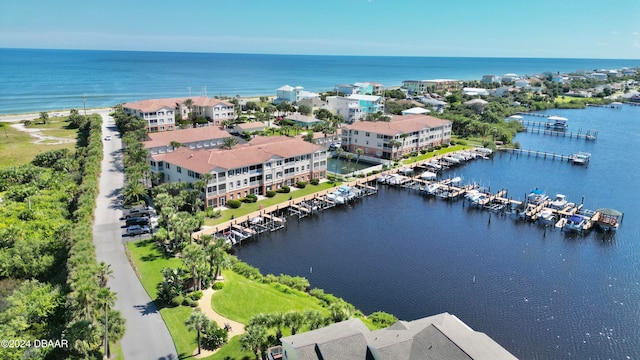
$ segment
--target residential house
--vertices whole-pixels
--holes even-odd
[[[446,101],[437,99],[430,96],[425,95],[418,98],[417,100],[421,103],[432,107],[436,112],[441,113],[443,112],[447,104]]]
[[[394,159],[411,152],[426,149],[430,149],[436,146],[450,143],[452,122],[426,115],[408,115],[402,116],[394,115],[389,122],[381,121],[374,122],[368,121],[359,121],[352,124],[343,126],[341,147],[350,152],[356,152],[357,148],[363,149],[364,153],[370,156],[386,159]]]
[[[284,185],[292,186],[299,181],[308,181],[314,178],[322,178],[326,176],[327,152],[322,146],[303,141],[301,138],[277,137],[257,137],[246,144],[238,145],[231,149],[195,149],[180,147],[171,152],[153,155],[150,162],[151,170],[162,174],[163,181],[171,183],[182,182],[193,184],[199,180],[206,180],[206,186],[204,194],[206,205],[212,207],[224,206],[228,200],[243,198],[249,194],[262,195],[269,190],[274,190]]]
[[[607,74],[599,72],[594,72],[586,75],[588,77],[598,80],[606,81],[608,78]]]
[[[342,84],[338,85],[335,85],[335,89],[336,95],[341,95],[345,96],[355,94],[365,94],[360,86],[353,84]]]
[[[327,105],[325,101],[318,97],[319,98],[312,98],[302,99],[297,102],[298,107],[299,106],[304,105],[308,107],[313,111],[318,110],[322,108],[326,108]]]
[[[133,102],[124,103],[122,106],[124,113],[135,116],[146,121],[148,132],[155,132],[172,131],[176,129],[176,119],[185,119],[188,115],[188,110],[184,103],[185,98],[167,98],[163,99],[150,99]]]
[[[372,331],[359,319],[355,318],[330,325],[326,327],[281,338],[282,346],[269,349],[268,358],[272,360],[279,358],[285,360],[320,360],[324,359],[341,360],[376,360],[399,359],[414,360],[431,359],[470,360],[516,360],[513,355],[484,333],[475,331],[455,316],[448,312],[411,321],[399,321],[389,327]]]
[[[292,87],[288,85],[285,85],[277,89],[276,94],[276,98],[273,102],[274,104],[278,104],[281,102],[286,101],[291,104],[296,103],[303,99],[320,98],[320,94],[304,90],[303,86]]]
[[[565,82],[565,77],[563,75],[557,74],[555,74],[551,76],[551,80],[552,82],[561,83],[561,84]]]
[[[500,83],[502,80],[503,79],[499,76],[493,75],[483,75],[482,79],[481,80],[482,83]]]
[[[466,87],[462,89],[462,93],[463,95],[476,96],[489,96],[490,94],[489,90],[484,88],[483,88]]]
[[[198,128],[180,129],[169,132],[148,133],[143,144],[145,148],[149,150],[152,155],[165,153],[174,151],[176,147],[185,147],[191,149],[212,148],[221,146],[224,139],[231,136],[227,131],[215,126],[208,126],[210,127]]]
[[[508,83],[514,82],[520,79],[520,78],[517,74],[513,73],[507,73],[502,76],[501,79],[502,82],[510,82]]]
[[[432,79],[430,80],[406,80],[402,82],[402,87],[408,90],[412,94],[422,94],[426,92],[443,91],[441,92],[453,91],[459,89],[461,83],[459,80],[447,79]]]
[[[284,116],[284,119],[289,120],[300,126],[304,128],[308,128],[313,126],[314,125],[323,123],[323,121],[313,116],[308,116],[297,113],[296,113]]]
[[[338,115],[343,117],[346,123],[351,123],[357,120],[364,119],[367,114],[374,114],[380,112],[384,112],[384,105],[382,96],[354,94],[346,97],[338,96],[333,96],[327,97],[327,109],[335,115]]]
[[[520,79],[515,81],[515,87],[518,88],[522,88],[527,89],[531,87],[531,84],[529,80],[525,79]]]
[[[202,117],[208,119],[210,123],[206,125],[220,125],[222,121],[234,119],[235,115],[234,104],[205,96],[197,96],[199,97],[183,98],[149,99],[136,102],[125,103],[122,107],[124,112],[138,117],[147,121],[147,130],[150,132],[172,131],[177,129],[176,122],[176,117],[180,120],[188,118],[190,111],[196,117]],[[191,105],[189,108],[185,103],[187,99],[191,99]]]
[[[224,121],[230,121],[235,119],[235,105],[229,102],[204,96],[192,97],[192,103],[191,110],[196,118],[205,118],[210,121],[211,125],[219,126]]]

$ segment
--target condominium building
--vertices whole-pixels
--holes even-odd
[[[299,102],[300,100],[307,99],[320,98],[320,94],[304,90],[303,86],[299,86],[293,87],[288,85],[284,85],[276,90],[276,98],[273,102],[274,104],[278,104],[281,102],[286,101],[291,104]]]
[[[433,79],[431,80],[407,80],[403,81],[402,86],[403,88],[407,89],[409,93],[414,94],[421,94],[426,92],[443,91],[451,91],[459,89],[462,83],[458,80],[448,79]]]
[[[381,121],[374,122],[368,121],[360,121],[349,125],[345,125],[342,129],[342,147],[349,152],[356,152],[360,147],[367,155],[385,159],[396,159],[405,154],[424,149],[427,150],[450,142],[452,125],[450,121],[437,118],[427,115],[408,115],[400,116],[394,115],[389,122]]]
[[[175,148],[184,147],[191,149],[202,149],[218,147],[222,145],[225,138],[231,137],[231,134],[217,126],[210,126],[201,128],[179,129],[175,131],[167,132],[148,133],[143,144],[145,148],[149,150],[152,155],[175,151]]]
[[[224,206],[228,200],[243,198],[249,194],[262,195],[269,190],[275,190],[284,185],[293,186],[299,181],[308,181],[314,178],[322,178],[326,177],[327,159],[326,149],[319,145],[308,143],[299,138],[281,137],[258,137],[246,144],[238,145],[232,149],[195,149],[181,147],[169,152],[153,155],[150,163],[152,171],[161,173],[164,182],[186,182],[192,184],[201,179],[206,181],[205,197],[206,205],[212,207]]]
[[[147,130],[150,132],[159,132],[177,130],[176,119],[180,120],[188,118],[190,111],[196,117],[206,118],[210,121],[209,125],[220,125],[222,121],[235,119],[234,104],[217,99],[203,96],[188,98],[176,98],[150,99],[127,103],[123,104],[123,111],[128,114],[136,116],[147,121]],[[187,99],[191,99],[191,106],[186,106]]]
[[[339,96],[333,96],[327,97],[327,109],[335,115],[343,116],[345,123],[351,123],[357,120],[364,119],[367,114],[374,114],[380,112],[384,112],[384,101],[382,97],[374,95],[353,94],[345,97]]]

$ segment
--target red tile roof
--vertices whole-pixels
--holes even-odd
[[[365,121],[358,121],[350,125],[345,126],[346,129],[364,131],[392,136],[404,133],[409,133],[421,130],[425,128],[431,128],[444,126],[451,123],[450,121],[441,119],[426,115],[409,115],[401,116],[393,115],[390,122],[379,121],[375,122]]]
[[[147,134],[147,139],[144,143],[144,148],[151,148],[167,146],[174,140],[183,144],[201,141],[226,138],[232,136],[226,131],[217,126],[207,126],[209,127],[182,129],[173,131],[152,133]]]
[[[145,112],[153,112],[161,109],[164,107],[175,109],[177,104],[183,105],[187,99],[191,99],[194,106],[211,107],[221,104],[227,106],[233,106],[233,104],[219,99],[211,98],[204,96],[199,96],[197,97],[165,98],[163,99],[148,99],[135,102],[131,102],[123,104],[123,108],[129,108]]]
[[[172,152],[153,156],[154,160],[159,161],[165,161],[170,163],[202,174],[207,173],[217,168],[225,169],[225,170],[258,164],[262,164],[272,158],[285,158],[308,154],[318,151],[322,146],[309,143],[296,138],[285,138],[281,141],[264,143],[260,144],[247,144],[250,146],[239,146],[229,150],[217,149],[192,149],[181,147]]]

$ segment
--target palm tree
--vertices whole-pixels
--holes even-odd
[[[109,278],[113,278],[113,270],[111,269],[111,265],[103,261],[98,266],[98,274],[99,278],[98,280],[99,286],[104,289],[107,285],[107,283]]]
[[[277,341],[280,341],[280,337],[281,339],[283,335],[282,330],[282,328],[285,324],[286,319],[284,314],[280,312],[277,312],[269,314],[269,323],[270,327],[275,327],[276,329],[276,337]]]
[[[392,154],[391,158],[394,159],[396,158],[395,150],[401,146],[402,146],[402,143],[396,140],[391,140],[390,139],[389,144],[392,148]]]
[[[304,323],[305,318],[304,317],[302,313],[297,311],[291,311],[293,312],[289,312],[284,315],[284,323],[291,328],[291,335],[295,335],[300,328]]]
[[[47,124],[49,118],[49,114],[46,112],[41,112],[40,111],[39,116],[40,114],[39,119],[42,123],[43,124]]]
[[[307,310],[303,312],[305,320],[305,321],[309,327],[310,330],[314,330],[324,326],[326,324],[327,320],[322,314],[320,311],[314,310]]]
[[[364,151],[362,148],[357,148],[356,151],[357,158],[356,161],[356,167],[360,159],[361,155],[363,155]]]
[[[244,350],[249,350],[254,352],[256,360],[259,360],[266,342],[267,338],[267,334],[266,329],[262,326],[258,325],[246,326],[245,332],[240,339],[241,348]]]
[[[352,159],[353,159],[354,155],[353,153],[348,153],[346,156],[346,157],[348,160],[348,167],[347,172],[350,172],[350,168]]]
[[[115,304],[116,297],[115,293],[111,292],[108,288],[102,287],[98,292],[96,296],[97,303],[103,307],[105,319],[104,344],[104,358],[107,359],[110,357],[109,338],[109,319],[108,315],[111,307]]]
[[[185,322],[188,330],[197,332],[198,354],[202,353],[201,352],[201,334],[202,330],[206,327],[210,320],[198,309],[194,309],[190,315]]]
[[[141,182],[137,181],[129,181],[123,190],[123,193],[125,204],[135,203],[141,200],[144,194],[146,194],[146,190]]]
[[[236,138],[232,137],[226,137],[228,138],[224,138],[223,141],[222,148],[227,149],[231,149],[236,145],[238,144],[238,140]]]
[[[208,242],[205,246],[205,250],[207,254],[209,260],[211,275],[214,280],[218,278],[223,268],[228,268],[229,263],[228,259],[228,255],[227,251],[231,248],[231,245],[226,242],[226,239],[222,238],[216,238],[214,242]]]
[[[184,105],[187,107],[188,111],[188,117],[191,121],[193,117],[192,115],[192,112],[193,100],[190,98],[189,98],[184,101]]]
[[[208,264],[206,260],[206,254],[202,246],[196,243],[193,243],[186,246],[182,251],[182,259],[184,264],[190,271],[194,286],[194,290],[200,290],[201,278],[205,269]]]

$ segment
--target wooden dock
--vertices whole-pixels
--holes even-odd
[[[597,140],[598,135],[598,131],[593,129],[588,129],[585,131],[579,128],[577,132],[569,131],[563,131],[553,130],[547,129],[548,122],[522,119],[521,119],[516,120],[521,123],[525,127],[525,131],[530,132],[536,134],[541,134],[551,136],[560,137],[564,137],[588,140],[593,141]]]
[[[530,156],[532,155],[536,157],[541,157],[544,159],[548,158],[554,160],[558,159],[559,160],[567,161],[571,160],[571,155],[566,155],[550,152],[534,150],[523,149],[519,149],[503,148],[502,151],[506,151],[511,153],[515,153],[517,155],[525,155]]]

